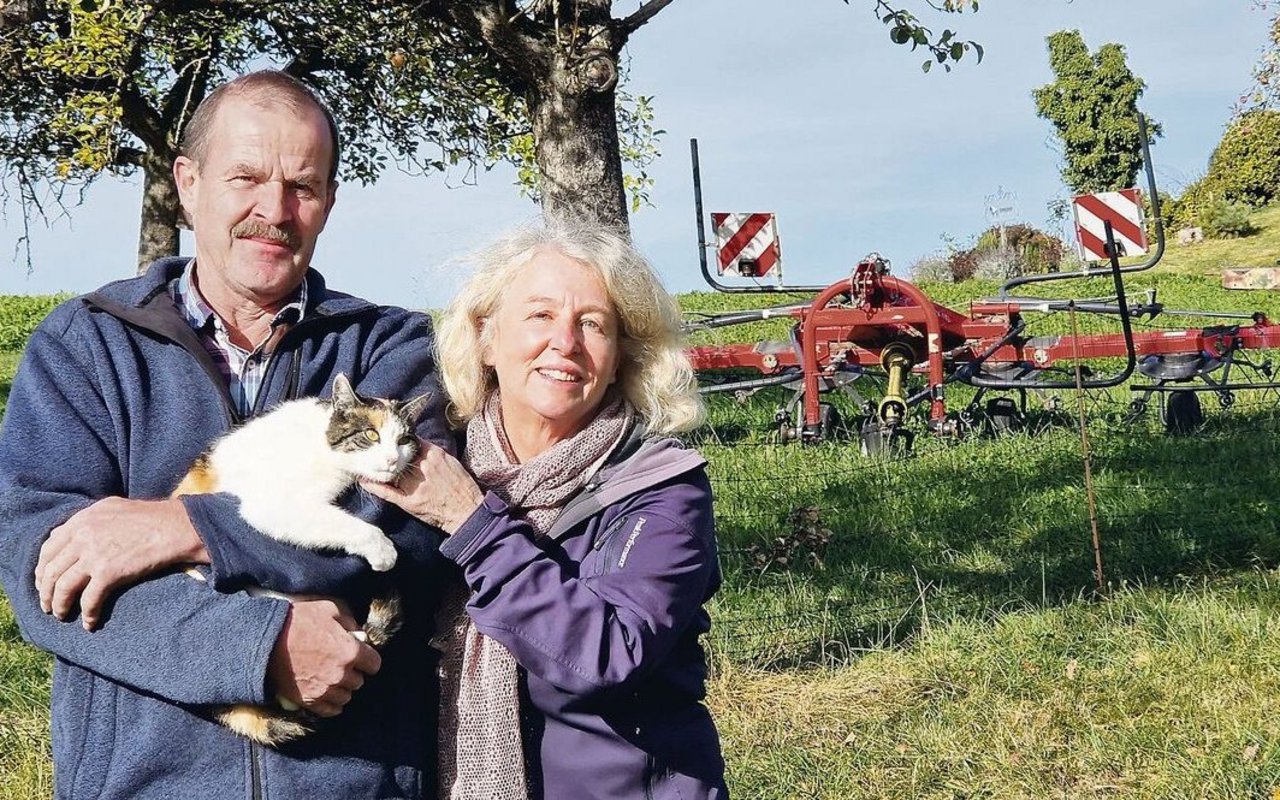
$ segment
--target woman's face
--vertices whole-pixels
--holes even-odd
[[[577,433],[591,420],[609,385],[615,381],[619,362],[618,318],[597,270],[552,248],[539,248],[511,281],[488,324],[493,329],[484,356],[486,365],[494,367],[501,396],[504,425],[511,439],[535,439],[547,446]]]

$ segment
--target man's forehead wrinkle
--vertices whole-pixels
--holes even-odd
[[[324,172],[318,164],[320,158],[306,152],[304,148],[295,153],[283,147],[268,146],[263,135],[255,134],[234,142],[224,148],[217,148],[218,152],[210,160],[214,168],[230,172],[245,171],[256,174],[264,173],[295,181],[317,181]]]

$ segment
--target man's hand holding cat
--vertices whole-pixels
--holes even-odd
[[[209,557],[181,502],[175,499],[154,501],[106,497],[81,510],[51,532],[41,549],[35,573],[35,580],[43,610],[65,620],[70,616],[78,601],[81,609],[81,621],[86,630],[93,630],[100,620],[103,606],[114,591],[158,571],[180,563],[208,563]]]
[[[408,465],[396,484],[375,483],[361,480],[360,485],[371,494],[396,505],[426,523],[439,528],[448,534],[453,534],[483,502],[484,496],[474,479],[462,464],[445,450],[432,443],[422,441],[417,459]]]
[[[332,600],[300,600],[294,602],[268,662],[267,674],[269,686],[275,693],[321,717],[336,716],[362,685],[366,676],[375,674],[381,667],[381,659],[377,651],[351,634],[361,628],[350,615]]]

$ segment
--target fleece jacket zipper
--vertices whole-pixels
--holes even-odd
[[[252,800],[263,800],[263,795],[260,760],[261,756],[259,744],[251,740],[249,741],[250,753],[250,764],[251,794]]]

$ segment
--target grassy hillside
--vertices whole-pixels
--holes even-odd
[[[1256,234],[1241,238],[1207,241],[1188,246],[1176,245],[1176,232],[1170,232],[1166,254],[1161,263],[1161,269],[1178,274],[1217,276],[1223,268],[1252,267],[1280,267],[1280,204],[1255,211],[1250,220],[1260,229]]]

